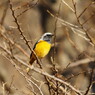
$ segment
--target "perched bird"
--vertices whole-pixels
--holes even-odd
[[[36,60],[36,56],[40,59],[46,56],[49,52],[51,47],[51,40],[53,35],[54,36],[52,33],[46,33],[42,35],[42,37],[36,42],[36,44],[35,44],[33,49],[34,50],[35,54],[32,52],[30,56],[30,63],[32,65],[35,60]],[[35,55],[36,54],[36,56]]]

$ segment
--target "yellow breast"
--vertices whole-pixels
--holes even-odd
[[[41,41],[37,43],[34,49],[35,52],[38,57],[38,58],[42,58],[47,55],[50,50],[51,46],[51,44],[45,41]]]

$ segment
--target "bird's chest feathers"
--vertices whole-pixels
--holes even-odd
[[[50,50],[51,46],[51,44],[45,41],[41,41],[37,43],[35,49],[34,50],[36,54],[39,58],[41,58],[47,55]]]

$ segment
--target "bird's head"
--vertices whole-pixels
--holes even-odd
[[[47,33],[43,34],[40,40],[43,40],[49,42],[47,43],[51,43],[51,40],[54,35],[51,33]]]

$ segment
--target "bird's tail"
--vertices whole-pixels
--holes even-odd
[[[36,59],[36,58],[33,52],[32,52],[30,56],[30,62],[29,60],[30,65],[32,65]]]
[[[31,58],[29,62],[32,66],[33,62],[34,64],[35,58]]]

